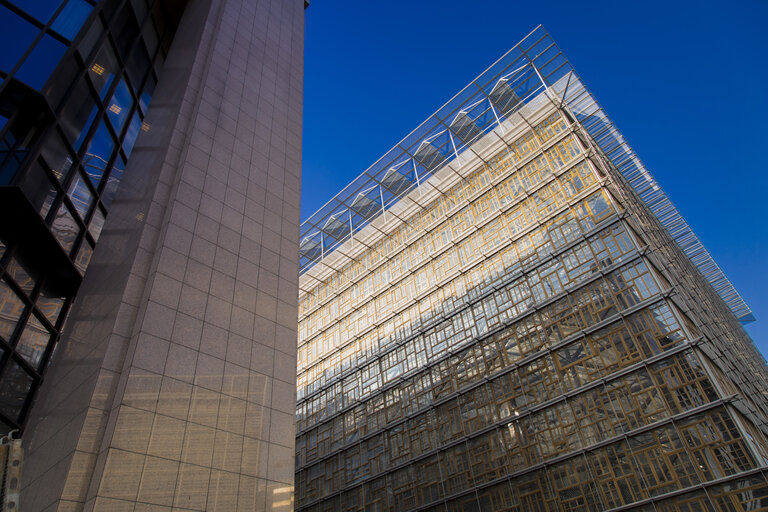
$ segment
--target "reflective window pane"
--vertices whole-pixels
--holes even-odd
[[[96,208],[94,212],[93,216],[89,225],[89,231],[94,239],[94,241],[98,241],[105,219],[104,215],[99,208]]]
[[[63,202],[60,206],[51,226],[51,230],[54,235],[64,250],[68,253],[72,248],[80,230],[79,226],[70,212]]]
[[[36,281],[31,272],[29,272],[25,266],[14,257],[12,256],[5,271],[10,275],[13,280],[22,290],[28,294],[32,292]]]
[[[41,152],[42,156],[49,167],[60,182],[65,181],[72,167],[73,159],[58,134],[56,137],[51,137],[47,142]]]
[[[88,176],[97,188],[104,173],[115,146],[114,141],[106,125],[106,121],[103,119],[89,145],[83,160],[83,165]]]
[[[71,41],[76,36],[92,9],[92,6],[82,0],[69,0],[65,7],[59,14],[52,25],[53,29]]]
[[[147,80],[139,101],[143,112],[145,113],[155,88],[156,82],[153,76],[150,76]]]
[[[37,0],[33,1],[25,0],[11,0],[9,1],[45,25],[50,18],[54,13],[62,2],[62,0]]]
[[[124,138],[123,145],[123,149],[129,158],[141,127],[141,120],[138,111],[134,115],[129,126]]]
[[[25,59],[24,63],[17,73],[16,77],[38,91],[46,82],[66,51],[67,47],[63,44],[52,37],[46,34],[37,44],[29,56]]]
[[[120,133],[130,113],[133,103],[133,99],[125,81],[121,80],[117,87],[107,108],[107,114],[116,132]]]
[[[69,187],[68,194],[75,208],[80,215],[84,220],[90,207],[93,202],[93,196],[85,180],[80,173],[77,173]]]
[[[51,334],[34,315],[30,315],[15,348],[20,355],[36,369],[38,369],[43,356],[51,338]]]
[[[110,208],[115,195],[125,167],[125,164],[121,157],[118,157],[112,168],[107,182],[101,196],[102,201],[107,208]]]
[[[19,421],[19,417],[22,411],[25,401],[33,381],[32,377],[22,368],[17,363],[11,359],[7,364],[0,379],[0,411],[14,421]]]
[[[23,302],[10,287],[5,281],[0,279],[0,335],[7,341],[9,340],[14,331],[19,318],[25,307]]]
[[[55,326],[64,303],[64,298],[57,295],[44,286],[41,290],[36,302],[37,308],[48,320],[51,324]]]
[[[46,216],[57,194],[56,190],[52,183],[47,173],[39,162],[34,161],[28,171],[22,177],[19,183],[20,187],[35,209],[38,210],[43,218]]]
[[[4,29],[0,31],[0,62],[0,69],[6,72],[10,71],[22,56],[37,35],[39,30],[6,8],[0,5],[0,26]]]
[[[89,244],[87,240],[83,240],[83,242],[79,250],[76,258],[74,263],[76,267],[81,273],[85,273],[88,266],[93,253],[93,249]]]
[[[76,86],[61,116],[61,124],[69,140],[75,140],[74,146],[77,151],[80,148],[85,139],[98,110],[96,106],[97,100],[91,93],[89,88],[85,80],[81,80]],[[48,163],[53,166],[53,163]]]
[[[150,60],[144,45],[141,40],[136,45],[127,64],[126,72],[133,88],[137,93],[142,83],[150,67]]]
[[[94,62],[89,69],[89,75],[100,97],[104,98],[119,69],[114,53],[108,44],[105,44],[99,52]]]

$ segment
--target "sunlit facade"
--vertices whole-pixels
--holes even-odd
[[[299,325],[296,485],[297,511],[403,510],[490,511],[521,510],[757,510],[768,506],[765,363],[738,321],[750,313],[739,297],[727,305],[673,238],[664,217],[640,199],[650,183],[656,202],[666,199],[546,34],[538,28],[302,226]],[[724,288],[731,286],[721,274],[709,282]]]

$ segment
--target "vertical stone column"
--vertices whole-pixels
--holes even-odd
[[[24,434],[27,455],[23,479],[22,509],[32,511],[293,510],[294,434],[304,10],[303,0],[190,0],[116,199]]]

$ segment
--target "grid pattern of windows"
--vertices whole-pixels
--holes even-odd
[[[0,20],[4,28],[1,38],[14,38],[0,62],[0,96],[4,98],[0,136],[0,184],[19,188],[40,217],[22,222],[44,224],[76,271],[82,275],[87,268],[139,132],[152,130],[144,119],[178,22],[165,0],[42,0],[38,2],[0,0]],[[0,395],[9,397],[0,405],[1,418],[9,428],[21,428],[26,408],[57,340],[65,312],[75,290],[49,291],[47,276],[61,271],[56,268],[42,268],[38,258],[30,258],[26,240],[11,238],[3,240],[2,279],[0,283],[0,307],[3,326],[0,335]],[[4,223],[21,222],[6,217]]]
[[[0,242],[0,427],[6,432],[20,426],[35,390],[40,381],[41,375],[53,349],[55,341],[62,326],[70,301],[46,285],[45,278],[32,268],[17,254]]]
[[[530,115],[523,129],[509,132],[502,148],[442,187],[416,210],[398,216],[385,233],[360,233],[346,244],[364,246],[336,273],[308,270],[301,278],[296,460],[298,510],[595,510],[630,506],[636,502],[671,503],[665,495],[679,490],[739,478],[761,465],[765,435],[728,406],[712,363],[696,349],[703,336],[674,297],[668,277],[636,226],[642,223],[627,206],[602,157],[587,150],[589,142],[567,115],[550,106]],[[714,492],[703,494],[713,506]]]

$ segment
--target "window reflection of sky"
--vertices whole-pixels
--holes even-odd
[[[18,79],[37,90],[41,89],[66,51],[67,47],[46,33],[35,47],[31,53],[25,60],[22,66],[16,74]]]
[[[57,17],[52,25],[52,29],[68,39],[72,41],[79,31],[80,28],[92,10],[92,6],[81,0],[70,0]]]
[[[88,147],[84,161],[84,166],[88,175],[95,187],[98,187],[115,146],[114,141],[108,130],[105,119],[103,119],[92,139]]]
[[[82,218],[84,219],[93,201],[93,196],[84,180],[78,173],[74,178],[69,189],[68,194],[75,208]]]
[[[0,5],[0,26],[3,28],[0,31],[0,62],[0,69],[6,72],[10,71],[22,56],[37,35],[39,30],[5,7]]]
[[[114,53],[107,43],[100,51],[92,66],[89,69],[89,75],[94,84],[96,90],[98,91],[100,98],[104,98],[118,70],[118,65]]]
[[[127,157],[130,157],[132,150],[141,127],[141,120],[137,111],[133,117],[130,124],[125,136],[123,143],[123,147]]]
[[[107,109],[108,116],[117,133],[120,133],[129,114],[133,105],[133,100],[129,89],[125,81],[121,79],[114,93],[111,101]]]
[[[10,3],[14,4],[39,21],[44,24],[46,23],[58,8],[62,1],[63,0],[36,0],[32,1],[28,0],[10,0]]]
[[[31,1],[13,0],[12,3],[39,22],[40,27],[30,23],[4,6],[0,6],[0,49],[0,68],[7,73],[16,65],[41,31],[41,27],[45,25],[63,2],[59,0],[39,0]],[[42,37],[24,61],[15,76],[20,80],[35,89],[41,89],[67,49],[67,45],[46,33]],[[50,29],[62,37],[71,41],[76,36],[93,7],[83,0],[69,0],[53,22]]]

